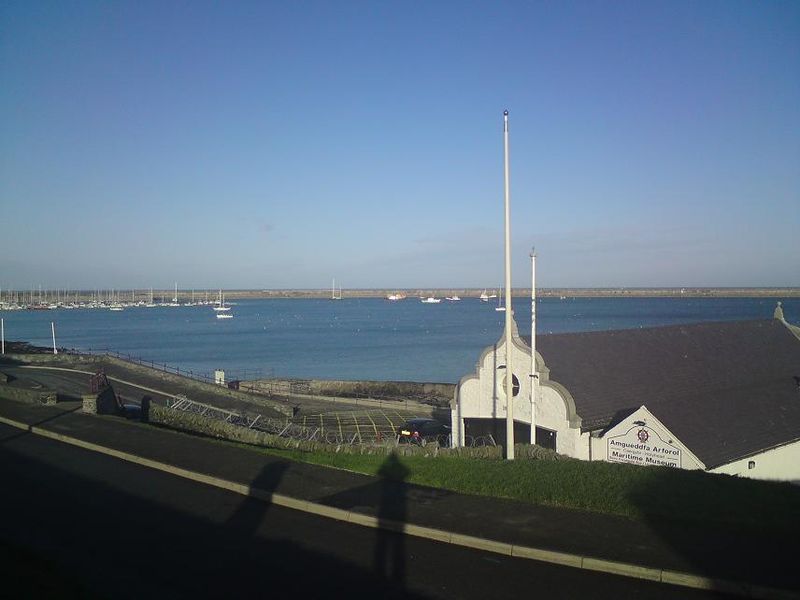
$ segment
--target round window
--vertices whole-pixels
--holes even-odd
[[[512,375],[512,396],[516,397],[519,393],[520,389],[520,384],[519,380],[516,375]],[[501,390],[505,396],[506,390],[506,376],[502,377]]]

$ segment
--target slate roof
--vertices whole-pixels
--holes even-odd
[[[600,332],[537,335],[537,349],[550,369],[550,379],[564,385],[572,394],[584,430],[609,427],[643,404],[709,468],[718,466],[800,438],[800,389],[797,378],[800,374],[800,340],[779,320],[720,322]]]

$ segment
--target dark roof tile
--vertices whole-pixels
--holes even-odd
[[[655,415],[710,468],[795,440],[800,438],[800,393],[795,377],[800,376],[800,342],[779,320],[708,323],[616,331],[537,335],[537,347],[550,371],[550,378],[564,385],[572,394],[585,430],[613,424],[615,413],[645,405]]]

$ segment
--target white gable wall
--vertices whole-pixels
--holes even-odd
[[[480,358],[474,374],[464,377],[457,387],[452,405],[453,444],[464,445],[465,441],[463,419],[478,418],[506,419],[506,400],[503,382],[505,375],[505,340],[503,336],[495,345],[485,349]],[[566,390],[556,383],[548,381],[548,373],[541,356],[537,354],[537,369],[540,379],[535,407],[535,425],[556,432],[557,452],[567,455],[587,459],[589,452],[588,434],[580,434],[580,420],[575,414],[574,403]],[[514,325],[512,329],[512,369],[519,382],[520,391],[514,398],[513,414],[516,422],[532,423],[531,387],[533,383],[531,376],[531,348],[520,339]]]
[[[800,439],[789,444],[767,450],[758,454],[711,469],[710,472],[721,473],[762,480],[775,480],[790,481],[794,483],[800,483]]]
[[[562,388],[546,380],[544,374],[542,374],[535,405],[535,417],[534,425],[556,432],[556,451],[561,454],[587,460],[589,459],[589,433],[580,434],[580,421],[574,413],[574,405],[570,408],[570,403],[565,396],[569,393]]]
[[[592,460],[637,464],[643,466],[665,466],[686,469],[705,469],[705,465],[658,420],[646,407],[642,406],[602,435],[604,436],[591,438],[592,448]]]

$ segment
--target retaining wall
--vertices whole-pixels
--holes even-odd
[[[0,398],[10,400],[32,404],[44,404],[49,405],[56,404],[57,400],[57,394],[55,390],[29,389],[10,385],[3,382],[0,386]]]
[[[225,396],[270,409],[284,416],[293,416],[293,410],[291,406],[273,401],[263,397],[234,390],[221,386],[182,376],[107,355],[92,355],[63,353],[58,355],[48,354],[22,354],[6,355],[8,359],[30,364],[49,365],[76,368],[86,370],[96,370],[105,364],[119,367],[129,372],[157,379],[166,382],[179,385],[185,390],[195,389],[210,392],[218,396]]]
[[[401,402],[410,400],[436,407],[449,408],[455,391],[455,384],[379,381],[308,380],[304,379],[288,379],[272,378],[242,382],[242,386],[251,386],[258,390],[266,390],[275,394],[320,396],[325,397],[358,398],[368,398]]]

